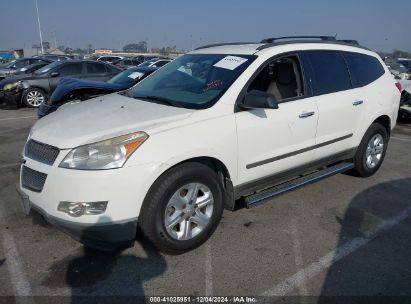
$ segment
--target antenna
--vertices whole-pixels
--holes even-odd
[[[37,15],[38,24],[40,39],[41,49],[43,55],[44,53],[43,42],[41,28],[39,13],[38,5],[38,1],[37,0],[35,1],[36,5]]]

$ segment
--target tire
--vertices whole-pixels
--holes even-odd
[[[360,177],[368,177],[376,173],[380,167],[384,159],[386,152],[389,137],[386,128],[382,125],[378,123],[373,123],[369,128],[365,134],[360,144],[354,157],[354,165],[353,174]],[[379,142],[379,144],[375,143]]]
[[[24,104],[28,107],[33,108],[37,108],[41,105],[39,104],[46,102],[48,97],[46,93],[42,90],[37,88],[28,88],[24,93],[22,97],[22,100]]]
[[[216,173],[208,167],[199,163],[184,163],[171,169],[160,176],[150,189],[143,203],[138,220],[140,229],[144,237],[148,238],[151,243],[161,251],[172,254],[183,253],[199,246],[211,236],[217,227],[221,219],[224,207],[223,198],[223,187]],[[195,207],[199,203],[200,207]]]

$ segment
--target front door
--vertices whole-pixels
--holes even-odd
[[[275,58],[266,65],[250,84],[246,91],[258,90],[270,93],[275,97],[279,104],[279,109],[259,109],[245,110],[235,113],[236,119],[238,139],[238,175],[239,185],[244,184],[312,162],[318,116],[317,106],[314,98],[310,97],[304,80],[299,58],[296,54],[287,56]]]

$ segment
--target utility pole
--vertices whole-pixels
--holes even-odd
[[[44,53],[43,42],[41,28],[39,13],[38,4],[37,0],[35,1],[36,3],[37,16],[39,32],[40,37],[41,51],[43,55]]]

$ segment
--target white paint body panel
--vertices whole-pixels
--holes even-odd
[[[54,165],[50,166],[28,159],[25,165],[48,175],[43,191],[38,193],[22,188],[33,203],[57,218],[83,223],[94,223],[104,221],[120,221],[137,218],[146,194],[156,179],[168,169],[183,161],[198,157],[210,157],[221,161],[227,169],[234,186],[246,183],[282,171],[308,163],[313,160],[357,146],[368,127],[379,116],[387,114],[394,128],[399,102],[399,93],[391,76],[387,73],[374,83],[366,87],[341,93],[330,102],[330,96],[313,97],[280,104],[279,109],[255,110],[234,113],[236,99],[250,78],[266,60],[276,55],[291,51],[321,49],[332,49],[364,53],[375,56],[372,52],[349,46],[307,43],[276,46],[258,51],[260,45],[226,46],[197,50],[192,53],[245,54],[257,54],[257,58],[239,77],[214,106],[203,110],[190,110],[141,101],[113,94],[65,107],[38,121],[32,129],[31,137],[36,140],[62,149]],[[148,140],[132,155],[123,168],[111,170],[89,171],[58,168],[62,159],[74,147],[137,131],[145,131],[149,136]],[[109,201],[106,212],[101,215],[90,215],[74,218],[56,210],[59,201]],[[310,151],[248,170],[245,165],[303,149],[348,133],[354,133],[351,139],[319,149]],[[314,111],[315,115],[302,120],[297,116],[304,111]],[[350,104],[357,98],[365,102],[357,109]]]

